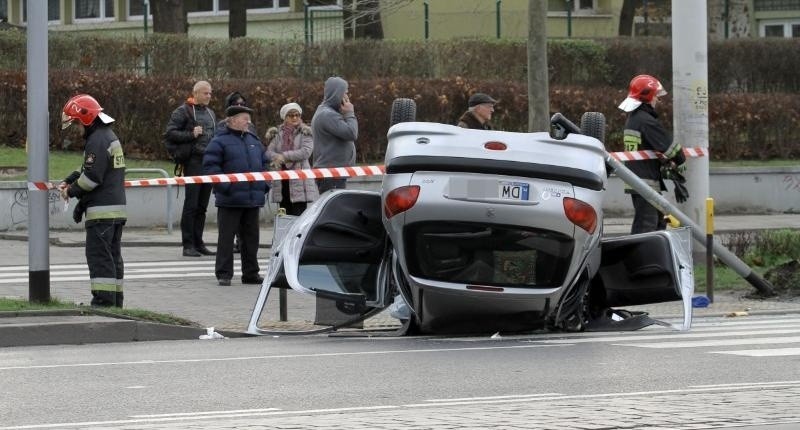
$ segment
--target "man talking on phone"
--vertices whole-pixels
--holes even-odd
[[[355,162],[355,141],[358,136],[358,123],[354,111],[354,107],[350,100],[348,90],[348,82],[340,77],[331,77],[326,80],[324,87],[323,101],[318,107],[311,121],[312,134],[314,142],[313,157],[313,168],[328,168],[352,166]],[[346,189],[346,178],[317,178],[317,184],[320,194],[332,189]]]

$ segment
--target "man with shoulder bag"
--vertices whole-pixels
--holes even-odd
[[[192,96],[172,113],[164,135],[168,150],[177,164],[183,159],[183,167],[182,172],[184,176],[197,176],[203,174],[202,160],[207,145],[214,135],[216,126],[216,118],[212,109],[208,106],[212,93],[211,85],[205,81],[198,81],[193,88]],[[205,246],[203,236],[207,208],[212,188],[211,184],[186,184],[181,220],[183,256],[197,257],[216,254]]]

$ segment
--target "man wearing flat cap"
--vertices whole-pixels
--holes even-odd
[[[259,274],[257,255],[259,243],[259,209],[264,206],[267,183],[263,181],[240,181],[238,182],[221,182],[214,185],[215,204],[217,208],[218,240],[215,267],[215,274],[220,286],[230,286],[233,275],[233,246],[234,236],[238,233],[240,241],[239,246],[241,261],[241,284],[261,284],[264,280]],[[253,110],[243,105],[231,105],[226,110],[225,126],[218,131],[206,148],[203,160],[204,174],[227,174],[251,172],[262,172],[267,170],[267,160],[264,147],[250,126]]]
[[[489,130],[493,130],[490,122],[494,109],[494,107],[497,101],[488,95],[483,93],[474,93],[468,100],[468,109],[459,119],[458,126],[463,128]]]

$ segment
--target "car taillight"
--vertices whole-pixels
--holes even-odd
[[[484,144],[485,149],[494,150],[506,150],[507,148],[506,144],[502,142],[496,141],[489,141]]]
[[[421,188],[417,185],[398,187],[387,194],[384,201],[384,213],[387,219],[388,219],[413,207],[416,202]]]
[[[591,234],[593,234],[597,226],[597,216],[593,207],[587,203],[580,200],[568,197],[563,198],[563,205],[565,214],[569,220]]]

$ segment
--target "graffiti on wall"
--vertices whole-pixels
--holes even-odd
[[[29,190],[22,189],[16,191],[10,208],[11,220],[11,226],[27,225],[29,215]],[[47,190],[48,209],[50,216],[61,214],[65,211],[64,201],[60,197],[58,190]]]
[[[794,175],[785,175],[783,181],[786,191],[791,191],[800,192],[800,176]]]

